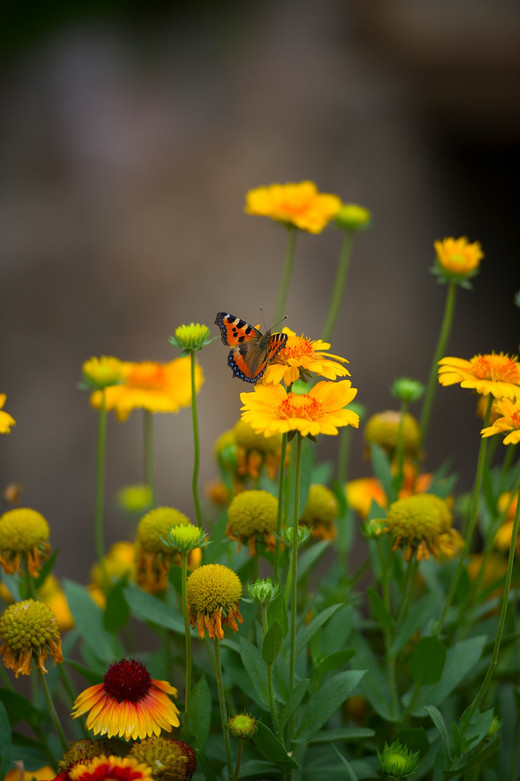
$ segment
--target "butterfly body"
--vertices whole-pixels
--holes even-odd
[[[231,348],[228,357],[228,364],[232,370],[234,376],[246,382],[254,384],[262,377],[267,367],[287,341],[287,335],[282,333],[271,334],[270,330],[263,334],[257,329],[243,320],[228,313],[217,313],[215,323],[220,327],[222,343]]]

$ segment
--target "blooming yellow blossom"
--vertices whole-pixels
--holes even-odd
[[[504,445],[513,444],[517,444],[520,440],[520,395],[514,403],[506,398],[496,401],[496,408],[499,416],[491,426],[486,427],[481,430],[482,437],[487,437],[499,433],[506,434],[503,441]]]
[[[153,781],[152,776],[152,769],[148,766],[131,757],[122,757],[115,755],[101,755],[92,759],[85,763],[80,763],[71,768],[68,774],[69,781]]]
[[[336,435],[340,426],[350,425],[357,428],[359,424],[359,415],[345,408],[354,398],[357,392],[348,379],[337,382],[322,381],[316,384],[305,394],[288,393],[282,385],[270,385],[256,386],[253,393],[241,393],[242,409],[242,418],[256,430],[268,435],[297,431],[303,436],[323,434]]]
[[[114,410],[118,420],[125,421],[133,409],[144,409],[152,412],[173,413],[184,407],[191,406],[191,360],[188,356],[177,358],[166,364],[149,361],[134,363],[124,363],[124,382],[93,393],[90,400],[94,407],[99,408],[102,403],[102,393],[105,393],[105,405],[107,410]],[[195,368],[195,383],[197,393],[203,382],[203,370],[198,364]]]
[[[439,361],[438,379],[440,384],[444,386],[459,384],[464,388],[474,389],[479,393],[485,395],[492,394],[497,400],[503,397],[515,400],[520,398],[520,363],[515,356],[511,357],[505,353],[494,353],[488,354],[477,354],[469,360],[453,357],[445,357]]]
[[[435,241],[434,244],[438,264],[448,276],[465,276],[477,270],[481,261],[484,256],[481,246],[479,242],[469,243],[467,237],[461,237],[457,239],[451,237]]]
[[[246,202],[245,211],[250,214],[269,217],[275,220],[308,232],[316,234],[321,232],[337,213],[341,205],[341,200],[335,195],[319,193],[315,184],[309,181],[303,181],[299,183],[273,184],[251,190],[246,194]]]
[[[0,433],[10,433],[10,428],[16,424],[16,422],[12,416],[8,413],[2,410],[2,408],[6,400],[6,394],[0,394]]]
[[[345,376],[350,376],[349,371],[341,363],[348,363],[347,359],[329,353],[330,344],[319,339],[312,341],[303,336],[297,336],[295,332],[286,327],[282,330],[288,337],[284,346],[278,353],[274,361],[268,364],[266,371],[262,380],[264,384],[277,384],[283,381],[288,386],[300,378],[306,379],[309,373],[313,373],[331,380]]]

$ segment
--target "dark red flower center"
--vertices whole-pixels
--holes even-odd
[[[137,702],[141,700],[145,697],[152,685],[152,680],[149,673],[143,665],[135,660],[122,659],[122,660],[111,665],[107,671],[104,678],[104,684],[106,692],[119,702],[124,701]]]

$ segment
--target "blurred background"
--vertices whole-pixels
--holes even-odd
[[[1,27],[0,211],[2,246],[0,265],[1,390],[18,425],[0,443],[0,481],[23,483],[22,503],[43,512],[51,526],[53,547],[61,547],[56,574],[85,580],[94,557],[93,522],[97,415],[77,386],[83,361],[93,355],[112,354],[126,360],[170,360],[177,355],[167,342],[177,325],[194,321],[213,326],[216,312],[225,310],[257,324],[261,305],[271,326],[285,248],[285,232],[277,223],[243,213],[246,190],[273,182],[315,180],[320,190],[365,206],[373,212],[373,228],[356,237],[347,291],[331,350],[349,358],[353,384],[369,414],[396,406],[388,391],[393,379],[404,374],[425,381],[438,334],[446,292],[430,273],[434,240],[451,235],[481,241],[486,256],[472,292],[460,290],[448,354],[469,358],[477,352],[519,352],[518,311],[512,301],[519,284],[520,5],[514,0],[319,0],[267,0],[255,3],[80,0],[42,3],[4,0]],[[314,339],[321,335],[335,274],[342,235],[331,227],[322,236],[299,236],[295,273],[287,307],[288,326]],[[461,489],[469,489],[475,470],[480,425],[470,393],[457,387],[438,390],[426,456],[426,468],[436,468],[451,454]],[[217,474],[211,451],[216,437],[238,420],[242,385],[226,366],[227,349],[218,341],[200,355],[207,380],[199,396],[202,450],[200,487]],[[161,500],[194,517],[190,488],[192,455],[190,410],[155,416],[156,476]],[[108,421],[106,544],[133,534],[112,503],[116,489],[143,479],[141,413],[134,411],[127,422]],[[352,477],[368,475],[360,431],[353,436]]]

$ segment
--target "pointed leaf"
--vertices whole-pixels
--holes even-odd
[[[438,600],[437,594],[429,594],[416,602],[411,607],[407,617],[400,627],[390,648],[390,656],[393,658],[401,651],[410,639],[430,618]]]
[[[356,653],[356,649],[351,648],[335,652],[319,661],[315,671],[320,675],[333,670],[338,669],[348,662]]]
[[[310,739],[309,743],[327,743],[335,741],[354,740],[360,740],[372,738],[376,735],[374,730],[370,728],[354,727],[348,727],[334,730],[323,730],[318,732]]]
[[[261,653],[258,648],[245,638],[241,638],[240,643],[240,656],[243,664],[249,676],[257,694],[267,708],[269,700],[266,666]]]
[[[500,747],[502,740],[501,735],[497,735],[488,745],[466,762],[457,768],[452,770],[444,771],[444,778],[452,778],[456,776],[461,776],[489,759]]]
[[[165,602],[143,591],[135,586],[127,586],[123,591],[131,612],[137,618],[171,630],[178,634],[184,635],[184,624],[182,618],[174,614],[171,607]],[[198,636],[193,631],[192,636]]]
[[[287,770],[298,769],[298,765],[288,754],[278,739],[265,724],[259,721],[257,725],[258,729],[253,738],[253,740],[257,748],[263,756],[270,760],[282,770]]]
[[[278,622],[283,629],[284,635],[287,633],[289,626],[287,611],[283,594],[281,591],[280,593],[270,604],[268,608],[267,618],[268,626],[271,626],[273,622]]]
[[[303,624],[298,630],[296,636],[296,654],[299,655],[307,645],[309,641],[322,625],[326,623],[329,619],[338,609],[342,607],[342,604],[336,604],[326,608],[319,613],[307,624]]]
[[[372,614],[383,630],[391,630],[395,623],[381,597],[373,587],[369,586],[367,589],[367,594],[369,598]]]
[[[122,579],[114,585],[108,594],[103,619],[103,624],[106,630],[115,634],[125,625],[130,614],[130,609],[124,595],[124,590],[127,585],[126,579]]]
[[[0,735],[2,735],[2,739],[0,742],[0,778],[5,778],[8,772],[11,768],[12,754],[12,744],[11,727],[8,715],[5,707],[1,701],[0,704]]]
[[[292,693],[286,706],[279,719],[279,728],[283,729],[298,707],[303,699],[309,686],[310,679],[306,678],[298,682],[293,689]]]
[[[117,655],[113,638],[106,630],[103,625],[103,613],[93,600],[85,587],[70,580],[63,580],[63,586],[71,612],[74,616],[77,629],[83,641],[88,645],[98,658],[108,664],[112,662]]]
[[[352,690],[356,687],[366,671],[362,670],[356,670],[339,673],[327,680],[311,697],[304,710],[303,716],[294,739],[295,742],[306,742],[316,734],[348,697]]]
[[[432,685],[436,683],[440,680],[443,670],[446,658],[446,649],[442,642],[435,636],[428,636],[420,639],[413,649],[410,660],[412,675],[416,684],[420,686],[427,685]]]
[[[206,745],[210,730],[210,724],[212,708],[211,692],[205,676],[203,674],[191,691],[190,728],[195,736],[194,743],[194,749],[202,751]]]
[[[424,706],[424,708],[430,716],[442,740],[448,759],[452,761],[451,747],[447,728],[443,717],[440,711],[434,706]]]
[[[278,622],[273,622],[264,637],[262,648],[262,657],[267,664],[272,664],[278,655],[282,645],[284,635],[282,627]]]
[[[322,541],[315,543],[300,556],[298,564],[298,572],[297,577],[299,581],[305,576],[310,569],[312,569],[321,557],[330,547],[330,541],[326,540],[322,540]]]

